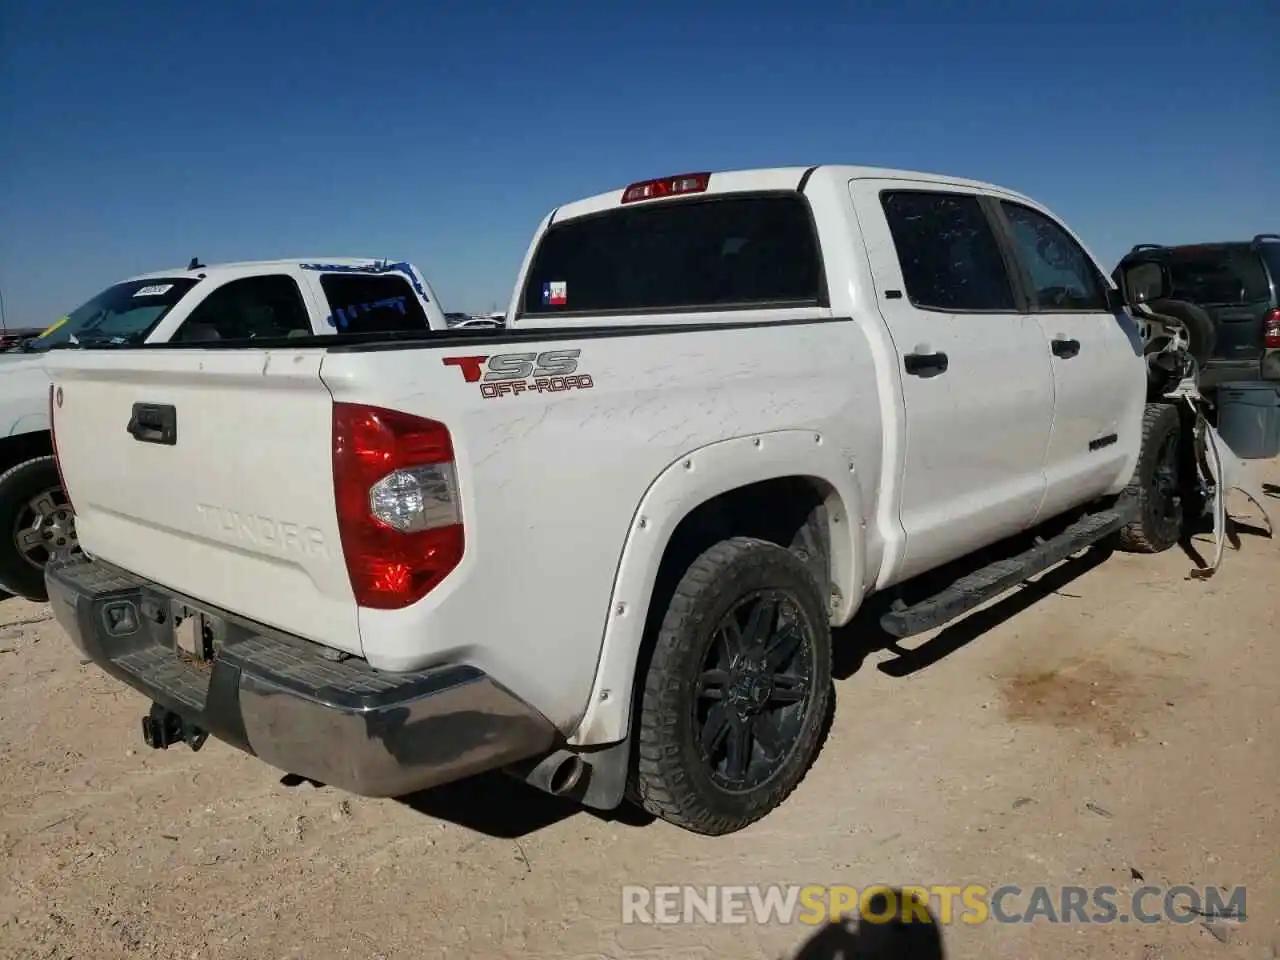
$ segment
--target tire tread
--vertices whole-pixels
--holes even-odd
[[[740,817],[715,810],[705,802],[687,776],[678,735],[680,667],[685,638],[696,632],[706,593],[720,578],[740,564],[753,562],[788,563],[808,581],[814,580],[810,566],[790,551],[765,540],[738,536],[710,547],[691,564],[679,582],[664,617],[643,686],[637,733],[638,748],[633,790],[642,807],[656,817],[701,835],[721,835],[737,831],[777,807],[795,790],[808,771],[822,731],[821,724],[810,723],[796,750],[804,756],[798,777],[779,776],[761,788],[759,795],[750,800],[751,813]],[[818,643],[828,662],[814,665],[813,708],[825,715],[830,703],[830,643]],[[821,603],[822,591],[813,582],[814,597]],[[825,617],[819,622],[819,630],[828,629]]]
[[[1165,427],[1162,421],[1171,420],[1175,429],[1180,429],[1181,422],[1177,408],[1168,403],[1156,402],[1146,404],[1142,424],[1142,438],[1139,458],[1132,478],[1121,495],[1122,499],[1129,500],[1136,504],[1139,517],[1125,526],[1115,535],[1118,548],[1125,552],[1148,554],[1160,553],[1173,545],[1157,539],[1147,523],[1148,507],[1154,493],[1147,477],[1149,463],[1157,454],[1158,443],[1150,442],[1152,438]]]

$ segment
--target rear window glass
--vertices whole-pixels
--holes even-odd
[[[1280,287],[1280,242],[1264,242],[1259,245],[1259,251],[1269,270],[1272,283]],[[1280,295],[1280,288],[1276,292]]]
[[[326,273],[321,275],[320,283],[330,307],[329,324],[340,332],[360,334],[423,330],[429,326],[425,313],[406,277],[390,274]]]
[[[523,294],[523,313],[538,314],[682,311],[728,307],[817,305],[822,295],[822,265],[807,205],[798,194],[738,196],[623,208],[554,225],[545,234],[534,257]]]
[[[1231,247],[1223,246],[1198,246],[1172,250],[1169,263],[1172,285],[1171,298],[1202,304],[1247,304],[1270,299],[1270,291],[1265,271],[1257,253],[1246,246]]]

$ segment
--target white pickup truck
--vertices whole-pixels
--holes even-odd
[[[43,361],[48,350],[84,345],[127,345],[356,332],[419,332],[447,327],[435,294],[416,267],[408,262],[344,257],[227,263],[206,266],[193,259],[188,267],[151,273],[111,285],[14,352],[0,355],[0,423],[8,428],[0,440],[0,588],[32,600],[45,600],[44,568],[51,556],[77,549],[74,517],[59,482],[51,454],[48,414],[48,379]]]
[[[1036,201],[993,185],[939,176],[838,165],[680,176],[645,182],[559,207],[540,224],[521,270],[504,330],[395,342],[373,337],[84,349],[50,356],[55,444],[87,558],[50,565],[46,575],[53,612],[83,654],[154,701],[143,733],[154,747],[218,736],[278,768],[369,796],[400,795],[497,767],[598,809],[632,800],[665,820],[702,834],[728,834],[766,815],[797,786],[816,753],[831,698],[832,627],[848,624],[868,596],[1041,524],[1046,536],[1025,554],[970,573],[932,597],[893,607],[880,622],[897,637],[933,628],[1104,537],[1137,551],[1165,550],[1180,536],[1179,408],[1149,401],[1143,337],[1125,305],[1163,295],[1161,272],[1138,272],[1122,296],[1070,229]]]

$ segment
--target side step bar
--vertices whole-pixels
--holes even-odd
[[[1016,586],[1020,583],[1118,531],[1129,521],[1128,511],[1110,510],[1084,516],[1055,536],[1015,556],[1000,560],[960,578],[939,593],[909,606],[901,605],[883,615],[880,621],[882,629],[895,638],[902,639],[919,634],[947,623]]]

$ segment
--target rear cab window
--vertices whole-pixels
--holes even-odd
[[[429,322],[414,289],[405,277],[394,273],[369,274],[351,273],[322,273],[318,279],[330,309],[328,324],[339,332],[359,334],[421,331],[429,328]]]
[[[824,272],[816,233],[807,201],[796,192],[760,194],[724,194],[622,207],[552,224],[539,242],[522,290],[520,315],[540,317],[581,314],[653,313],[826,305]]]

